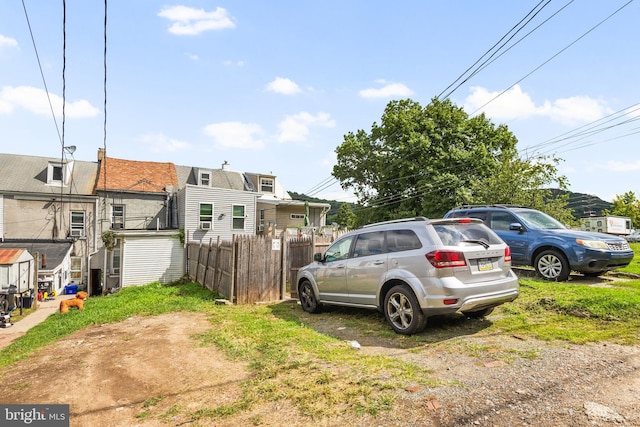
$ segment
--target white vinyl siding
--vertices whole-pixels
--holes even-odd
[[[186,238],[190,241],[194,240],[201,241],[219,237],[224,240],[231,240],[234,234],[241,235],[255,235],[256,221],[256,200],[258,193],[245,191],[225,189],[213,187],[209,188],[187,184],[179,193],[180,228],[184,228]],[[200,206],[203,202],[213,204],[212,227],[209,231],[200,228]],[[245,229],[233,229],[233,205],[243,205],[245,209]]]
[[[179,238],[175,236],[127,236],[123,245],[120,270],[122,287],[130,286],[143,285],[155,282],[167,284],[180,279],[184,274],[184,250]]]

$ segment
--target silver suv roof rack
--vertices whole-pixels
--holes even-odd
[[[408,222],[421,221],[429,221],[429,219],[425,217],[421,216],[417,216],[417,217],[399,219],[380,222],[365,225],[360,228],[365,228],[382,225],[389,224]]]
[[[453,208],[457,210],[459,209],[480,208],[502,208],[506,209],[511,208],[527,208],[524,206],[512,204],[471,204],[467,205],[463,205]]]

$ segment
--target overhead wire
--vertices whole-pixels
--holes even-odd
[[[43,70],[40,59],[34,36],[30,22],[29,17],[24,0],[22,0],[22,4],[30,36],[36,57],[40,73],[47,98],[54,123],[58,137],[58,138],[62,144],[62,139],[55,114],[50,95],[47,85]]]
[[[478,67],[465,81],[461,83],[453,90],[446,96],[448,97],[464,83],[465,83],[472,77],[476,75],[516,46],[530,35],[536,31],[545,24],[561,12],[572,3],[575,1],[571,0],[563,6],[519,39],[510,46],[502,51],[496,56],[489,61],[485,61],[482,66]]]
[[[488,50],[444,90],[437,97],[438,99],[447,98],[463,84],[467,82],[472,77],[476,75],[487,63],[491,58],[495,55],[514,37],[527,25],[552,1],[550,0],[542,0],[504,35]],[[490,56],[480,64],[477,69],[470,73],[468,77],[464,78],[464,76],[472,70],[486,55]],[[455,87],[449,91],[448,90],[455,85]]]
[[[503,95],[515,86],[530,76],[557,57],[600,26],[601,25],[619,12],[633,2],[633,0],[629,0],[629,1],[617,9],[605,18],[584,33],[572,42],[553,55],[528,73],[505,89],[483,104],[471,113],[469,114],[472,116],[481,110],[490,103],[494,101],[498,98]]]

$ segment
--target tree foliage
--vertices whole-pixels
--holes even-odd
[[[344,189],[351,189],[358,198],[362,208],[356,211],[359,223],[421,215],[429,217],[440,217],[455,205],[493,203],[526,204],[533,207],[548,207],[548,201],[542,202],[552,194],[542,191],[543,186],[555,183],[565,186],[565,178],[557,176],[557,158],[539,158],[534,161],[519,158],[516,148],[517,139],[505,125],[496,126],[482,114],[472,117],[448,100],[433,99],[425,108],[415,101],[408,99],[389,102],[379,124],[374,122],[369,133],[363,130],[346,134],[343,143],[336,148],[337,162],[332,171]],[[563,200],[557,200],[559,211]]]
[[[342,203],[337,213],[335,220],[338,224],[341,227],[350,229],[355,227],[356,222],[356,218],[348,203]]]
[[[633,225],[637,228],[640,226],[640,202],[632,190],[621,195],[617,195],[613,201],[611,210],[603,212],[603,215],[612,215],[628,217],[632,220]]]

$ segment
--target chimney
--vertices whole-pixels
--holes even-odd
[[[101,162],[106,156],[106,150],[103,148],[99,148],[98,151],[98,162]]]
[[[222,165],[222,170],[225,171],[229,170],[229,165],[228,161],[225,160],[223,164]]]

